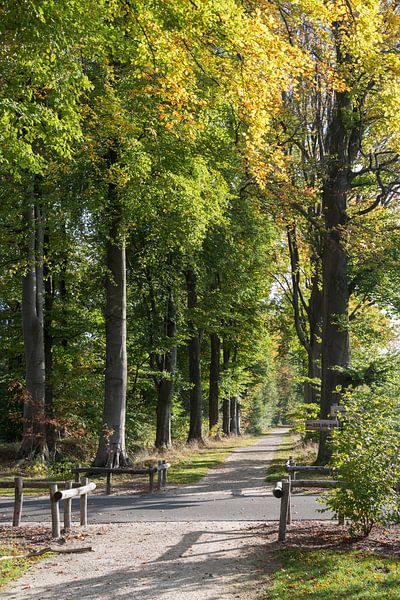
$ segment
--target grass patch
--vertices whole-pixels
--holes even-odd
[[[16,559],[0,560],[0,590],[2,590],[9,582],[22,576],[30,567],[33,561],[37,561],[39,558],[20,558]],[[13,556],[21,552],[19,549],[13,546],[0,546],[0,556]]]
[[[25,487],[25,485],[23,489],[24,496],[41,496],[49,494],[49,489],[47,488],[42,489]],[[14,488],[10,489],[0,488],[0,497],[10,497],[14,498],[15,493]],[[7,478],[0,477],[1,481],[7,481]],[[32,476],[30,479],[34,479]],[[11,481],[13,484],[13,479]]]
[[[317,445],[313,443],[302,444],[297,433],[287,432],[284,437],[276,452],[270,466],[267,471],[266,482],[275,482],[280,480],[284,477],[288,477],[285,468],[285,464],[290,455],[298,465],[310,465],[314,464],[317,454]],[[309,479],[323,479],[328,478],[328,476],[317,473],[299,473],[296,478]]]
[[[49,546],[52,539],[51,528],[38,525],[33,526],[25,525],[21,527],[13,527],[6,525],[0,525],[0,539],[5,541],[0,546],[0,557],[10,556],[14,557],[19,556],[18,558],[12,558],[0,561],[0,590],[3,591],[3,588],[10,582],[19,578],[33,565],[44,558],[53,555],[50,553],[46,553],[35,555],[38,551]]]
[[[274,482],[279,480],[286,476],[287,474],[285,470],[285,464],[289,457],[289,456],[293,456],[294,451],[297,441],[297,436],[291,432],[288,432],[283,435],[283,439],[275,451],[271,464],[267,470],[266,481],[269,482]]]
[[[294,600],[306,598],[318,600],[336,600],[340,599],[363,600],[372,600],[400,599],[400,563],[398,559],[393,557],[384,557],[359,551],[332,551],[326,550],[306,551],[298,549],[281,551],[283,567],[273,575],[273,581],[265,595],[265,599]]]

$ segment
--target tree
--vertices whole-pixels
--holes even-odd
[[[202,416],[203,412],[202,401],[201,360],[201,331],[199,331],[189,315],[188,323],[189,332],[188,347],[189,373],[189,382],[191,386],[190,393],[190,401],[189,412],[190,418],[188,438],[188,442],[198,441],[203,442],[202,425]],[[196,274],[193,269],[189,268],[185,273],[187,290],[187,306],[189,314],[198,307]]]
[[[221,357],[221,341],[218,333],[210,333],[210,365],[209,372],[210,370],[209,379],[209,431],[214,433],[219,423],[219,393],[220,379]]]
[[[391,85],[397,86],[397,57],[395,48],[398,30],[395,3],[374,1],[363,3],[356,1],[350,3],[321,1],[312,6],[308,2],[300,3],[293,12],[277,3],[289,41],[305,51],[312,67],[296,92],[287,96],[287,104],[291,107],[295,125],[291,127],[291,119],[286,119],[280,132],[279,144],[286,148],[284,165],[288,165],[290,170],[281,169],[281,185],[287,205],[304,217],[321,232],[322,320],[322,360],[321,417],[327,417],[332,403],[337,401],[346,383],[342,375],[350,363],[349,314],[349,231],[355,216],[363,217],[380,205],[387,205],[398,191],[398,147]],[[325,434],[321,435],[318,462],[325,463],[329,456]],[[302,202],[292,200],[299,179]],[[262,184],[262,172],[258,163],[252,169]],[[303,108],[311,105],[311,117]],[[293,148],[297,157],[290,164]],[[299,164],[303,177],[296,176]],[[361,182],[368,174],[368,186]]]
[[[126,266],[125,241],[121,235],[123,222],[123,214],[115,183],[110,182],[108,186],[108,204],[107,209],[108,231],[106,245],[106,264],[107,272],[105,278],[106,302],[104,313],[105,319],[106,347],[105,398],[103,416],[103,430],[94,464],[116,467],[129,465],[125,445],[125,426],[127,379],[126,312],[127,305],[126,294]],[[108,155],[109,168],[117,162],[115,152],[111,149]]]
[[[70,156],[72,143],[79,137],[79,99],[88,86],[88,81],[82,70],[76,51],[77,44],[84,45],[83,28],[72,26],[79,12],[81,25],[89,23],[88,17],[92,2],[78,3],[71,0],[58,9],[50,2],[43,1],[39,8],[6,2],[1,5],[1,17],[4,29],[0,51],[2,77],[0,133],[2,140],[1,166],[3,175],[24,183],[29,191],[19,207],[24,215],[27,238],[26,273],[23,279],[23,329],[26,365],[26,400],[24,410],[24,440],[19,452],[21,458],[42,455],[46,452],[45,431],[51,436],[49,427],[45,427],[45,370],[43,302],[44,295],[43,282],[43,249],[44,227],[39,176],[44,174],[52,157]],[[94,10],[92,17],[98,12]]]
[[[30,457],[37,454],[42,455],[46,452],[45,419],[44,405],[45,397],[45,373],[43,323],[43,227],[38,203],[27,208],[24,217],[27,234],[27,249],[28,264],[26,273],[23,280],[22,297],[22,316],[26,370],[26,383],[27,397],[24,403],[23,430],[23,441],[16,458]]]
[[[399,507],[398,494],[395,490],[398,480],[400,468],[398,454],[399,435],[397,425],[398,407],[394,398],[385,397],[381,390],[364,388],[345,396],[346,413],[343,418],[343,429],[334,433],[332,446],[333,450],[331,462],[332,468],[337,469],[339,481],[344,485],[326,494],[324,500],[330,509],[341,514],[350,521],[351,534],[367,536],[374,525],[391,523],[398,513]]]

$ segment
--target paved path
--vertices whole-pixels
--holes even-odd
[[[239,521],[273,521],[278,519],[280,502],[272,496],[272,485],[264,482],[267,467],[286,430],[279,428],[250,447],[237,449],[221,464],[214,468],[196,485],[168,488],[163,492],[150,495],[89,496],[88,509],[89,523],[155,522],[164,521],[174,522]],[[329,513],[320,514],[316,495],[293,495],[293,517],[298,519],[331,518]],[[31,498],[24,497],[23,521],[45,522],[50,520],[49,500],[47,496]],[[0,502],[0,522],[10,522],[12,517],[13,498],[2,498]],[[79,502],[73,501],[73,519],[79,520]]]

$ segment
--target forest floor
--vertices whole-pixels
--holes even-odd
[[[266,470],[271,464],[276,449],[283,449],[286,431],[280,428],[249,447],[236,450],[221,464],[214,468],[196,485],[172,488],[161,500],[170,504],[170,509],[161,509],[157,503],[142,515],[151,514],[153,518],[121,522],[94,524],[84,528],[74,528],[74,532],[61,540],[61,547],[92,546],[93,551],[82,554],[53,555],[39,562],[19,579],[10,585],[2,596],[11,600],[56,598],[63,600],[91,599],[192,600],[220,600],[231,598],[242,600],[310,597],[318,600],[340,598],[335,587],[331,595],[326,579],[318,583],[317,574],[340,573],[340,557],[344,551],[356,566],[359,578],[364,578],[368,572],[376,584],[388,582],[387,592],[399,593],[398,587],[393,587],[393,579],[398,573],[398,559],[392,556],[370,565],[369,553],[378,551],[395,556],[399,551],[398,530],[376,533],[366,542],[350,543],[346,529],[331,523],[303,520],[292,525],[286,544],[277,544],[277,521],[267,522],[265,516],[258,521],[252,513],[253,507],[264,504],[264,514],[274,504],[278,509],[279,503],[271,497],[271,484],[264,484]],[[317,551],[314,563],[323,567],[317,572],[312,569],[304,553]],[[356,595],[353,588],[351,598],[382,598],[386,596]],[[238,515],[235,502],[242,500],[246,509]],[[359,570],[360,554],[365,563],[364,574]],[[190,507],[176,506],[177,500],[185,502],[185,497]],[[135,503],[139,497],[130,496],[123,501]],[[177,511],[190,516],[185,519],[177,518]],[[349,570],[344,569],[344,582],[349,581]],[[126,504],[121,513],[130,515]],[[219,518],[215,519],[216,506],[223,507],[218,509]],[[199,511],[202,502],[207,508]],[[389,593],[386,597],[400,598]],[[193,502],[193,493],[198,501]]]

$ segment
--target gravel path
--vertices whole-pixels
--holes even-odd
[[[254,587],[255,581],[268,567],[262,552],[263,540],[260,526],[230,522],[114,524],[110,526],[92,526],[89,533],[79,545],[93,544],[95,551],[90,553],[69,555],[58,555],[44,560],[7,590],[5,597],[9,599],[45,600],[49,598],[63,600],[92,599],[189,600],[219,600],[233,598],[244,600],[260,597]]]
[[[254,519],[234,521],[230,514],[230,499],[263,496],[268,488],[263,482],[266,468],[285,430],[280,428],[250,447],[239,449],[229,456],[224,463],[213,469],[198,485],[169,490],[165,502],[174,502],[177,496],[200,495],[206,497],[218,496],[224,499],[226,520],[214,520],[215,503],[211,502],[208,516],[203,520],[193,520],[174,522],[167,520],[92,525],[82,530],[82,538],[77,545],[93,545],[94,552],[82,554],[59,555],[43,560],[17,582],[10,586],[2,596],[11,599],[44,600],[50,598],[61,600],[96,599],[187,600],[219,600],[227,598],[250,599],[263,597],[262,588],[257,583],[258,576],[268,570],[274,558],[266,556],[261,522],[257,523]]]

